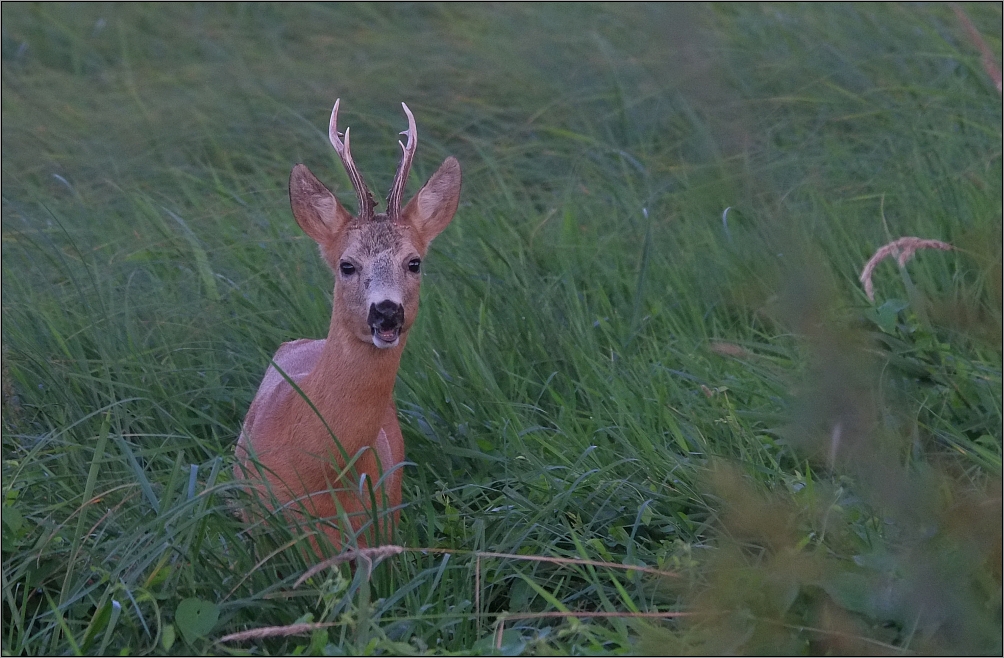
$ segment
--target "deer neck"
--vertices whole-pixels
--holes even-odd
[[[328,336],[323,351],[314,368],[301,384],[301,388],[323,417],[350,457],[363,445],[372,445],[376,439],[388,408],[392,401],[392,393],[407,335],[401,335],[399,344],[392,348],[380,349],[369,343],[365,343],[345,329],[339,318],[337,307],[333,312]],[[305,413],[316,422],[316,414],[308,408]],[[326,429],[321,432],[327,437]]]

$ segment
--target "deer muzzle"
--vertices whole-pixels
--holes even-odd
[[[396,346],[399,341],[401,330],[405,322],[404,307],[400,304],[387,299],[378,303],[371,304],[368,315],[368,324],[371,329],[372,339],[375,346],[379,348],[388,348]]]

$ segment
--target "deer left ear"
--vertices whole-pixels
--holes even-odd
[[[426,244],[430,243],[451,221],[458,207],[461,184],[461,169],[458,161],[452,156],[447,158],[437,171],[406,206],[402,212],[402,218],[414,227]]]
[[[351,216],[328,189],[302,164],[298,164],[291,170],[289,189],[291,208],[295,219],[304,232],[316,242],[323,245],[334,239],[351,220]]]

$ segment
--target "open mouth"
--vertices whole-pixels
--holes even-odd
[[[400,304],[387,299],[375,304],[371,304],[367,320],[371,330],[372,342],[378,348],[389,348],[397,345],[404,322],[404,307]]]
[[[379,348],[387,348],[397,346],[400,335],[400,328],[395,328],[384,330],[373,327],[371,331],[374,345]]]

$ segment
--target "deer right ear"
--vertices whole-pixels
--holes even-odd
[[[337,236],[352,218],[331,192],[302,164],[296,164],[292,170],[289,183],[290,204],[295,220],[304,232],[323,247]]]
[[[458,207],[461,187],[461,169],[458,161],[452,156],[446,159],[440,167],[407,205],[402,212],[402,216],[416,228],[427,246],[451,221]]]

